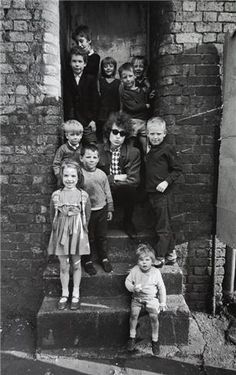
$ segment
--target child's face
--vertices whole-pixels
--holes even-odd
[[[111,77],[114,75],[114,65],[111,63],[106,63],[108,64],[104,64],[103,67],[106,77],[110,78]]]
[[[84,154],[80,159],[85,169],[89,171],[95,171],[99,160],[98,152],[97,151],[89,150],[91,149],[86,149]]]
[[[155,146],[161,144],[163,141],[166,135],[166,131],[164,127],[160,124],[153,124],[147,127],[147,137],[151,145]]]
[[[74,74],[79,75],[82,73],[86,65],[86,63],[84,61],[83,56],[79,55],[72,55],[71,58],[71,66],[74,73]]]
[[[75,131],[67,132],[65,135],[67,139],[73,146],[77,146],[80,142],[82,138],[83,134],[83,133],[82,129],[81,131]]]
[[[121,80],[125,88],[131,89],[135,88],[135,75],[133,71],[131,70],[124,70],[121,74]]]
[[[114,123],[110,132],[109,140],[112,148],[117,148],[123,144],[125,140],[126,133],[125,133],[124,129],[122,129],[116,126],[116,124]]]
[[[134,72],[134,73],[136,77],[137,78],[141,78],[143,76],[144,70],[144,64],[142,60],[135,60],[133,64]]]
[[[88,40],[85,36],[77,35],[76,38],[76,42],[78,46],[81,51],[81,52],[86,53],[86,54],[90,52],[91,48],[91,40]]]
[[[68,189],[73,189],[75,188],[78,181],[78,174],[76,169],[71,167],[65,167],[63,171],[62,179],[63,181],[63,185]]]
[[[146,255],[141,255],[138,260],[138,265],[141,270],[141,271],[146,272],[152,267],[152,260],[150,256]]]

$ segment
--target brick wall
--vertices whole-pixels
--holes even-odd
[[[45,253],[50,229],[48,214],[49,197],[55,185],[51,171],[51,162],[59,141],[57,128],[62,118],[60,98],[59,15],[58,0],[45,1],[31,0],[2,0],[0,9],[1,27],[1,90],[2,158],[2,243],[1,249],[3,277],[2,282],[3,314],[27,314],[36,312],[42,296],[42,271],[46,258]],[[211,286],[211,235],[214,212],[214,180],[216,164],[217,143],[221,114],[221,95],[222,49],[225,31],[235,29],[235,1],[182,1],[162,2],[150,2],[150,46],[153,76],[158,90],[155,111],[166,118],[173,143],[175,143],[184,164],[184,176],[177,188],[175,196],[176,209],[175,214],[175,226],[179,249],[180,261],[185,273],[185,290],[187,300],[192,308],[205,308]],[[221,294],[221,282],[223,271],[224,252],[221,248],[217,253],[217,293]]]
[[[1,124],[2,146],[1,150],[2,164],[2,243],[1,248],[2,272],[2,286],[3,314],[8,313],[14,314],[35,312],[40,303],[42,288],[42,271],[45,261],[45,250],[48,239],[48,211],[49,197],[54,187],[51,171],[52,158],[58,141],[57,126],[61,122],[60,85],[59,26],[58,1],[47,1],[15,0],[2,0],[0,10],[1,28]]]
[[[152,72],[158,93],[155,105],[155,111],[166,119],[171,137],[181,157],[184,168],[184,175],[175,193],[175,228],[181,265],[185,274],[185,296],[190,306],[197,309],[207,307],[212,290],[212,256],[211,235],[214,230],[214,205],[216,189],[218,154],[221,114],[221,86],[224,36],[225,32],[235,30],[236,6],[235,1],[175,1],[151,3],[151,51],[153,59]],[[220,299],[222,290],[221,285],[224,272],[223,266],[224,258],[223,244],[218,245],[216,252],[216,289],[217,299]]]

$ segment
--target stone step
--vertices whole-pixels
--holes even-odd
[[[109,297],[129,294],[125,287],[124,282],[129,270],[135,264],[129,263],[113,263],[113,273],[108,274],[102,269],[101,265],[94,263],[97,273],[96,275],[90,276],[82,269],[81,292],[81,296],[94,296]],[[52,297],[61,295],[61,285],[59,275],[59,262],[48,264],[44,274],[44,291],[46,296],[50,296]],[[161,270],[164,282],[166,286],[167,294],[182,294],[182,279],[183,277],[182,272],[176,264],[175,266],[164,266]]]
[[[80,310],[72,311],[69,308],[63,311],[57,310],[57,298],[45,297],[37,316],[37,348],[39,353],[42,350],[52,350],[62,348],[66,348],[107,347],[115,346],[118,347],[124,345],[127,341],[129,334],[130,297],[125,296],[113,297],[82,297]],[[168,295],[167,300],[168,310],[160,314],[159,318],[160,324],[159,337],[161,345],[186,344],[188,340],[190,312],[182,295]],[[139,328],[137,335],[140,339],[151,335],[149,317],[145,315],[139,319]]]

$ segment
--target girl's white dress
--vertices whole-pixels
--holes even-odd
[[[56,191],[52,195],[50,204],[51,218],[53,219],[52,226],[52,230],[48,247],[48,254],[50,255],[54,254],[59,256],[64,255],[84,255],[90,253],[87,224],[88,224],[91,209],[88,195],[84,190],[75,188],[76,189],[68,189],[64,188]]]

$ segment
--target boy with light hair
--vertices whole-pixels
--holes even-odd
[[[76,161],[78,163],[80,163],[80,157],[81,141],[83,134],[83,126],[79,121],[75,120],[68,120],[62,124],[62,128],[64,132],[67,142],[62,145],[57,149],[53,162],[53,167],[54,173],[57,179],[57,184],[59,188],[61,182],[60,173],[60,169],[63,161],[68,159]]]
[[[153,267],[155,260],[155,255],[153,250],[148,244],[140,244],[137,249],[136,254],[138,259],[137,264],[131,270],[125,281],[126,288],[132,293],[132,297],[130,319],[130,336],[127,347],[128,351],[133,351],[135,347],[136,330],[138,319],[141,309],[145,309],[149,314],[152,331],[152,350],[154,355],[159,354],[159,348],[158,335],[159,325],[158,316],[159,312],[166,310],[166,289],[159,269]]]
[[[182,169],[177,156],[174,146],[168,143],[167,138],[167,130],[165,120],[157,116],[148,120],[147,125],[147,137],[150,148],[146,158],[146,190],[148,197],[150,203],[155,215],[155,230],[158,238],[157,249],[157,266],[162,267],[164,264],[171,265],[175,264],[177,258],[175,250],[175,241],[172,226],[171,211],[172,207],[171,194],[175,182],[182,172]]]

